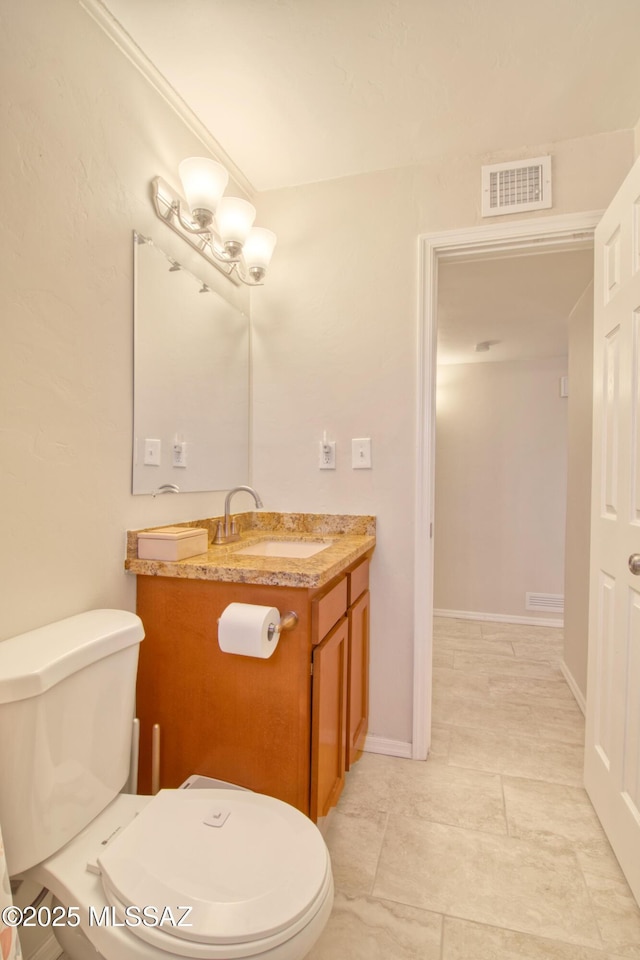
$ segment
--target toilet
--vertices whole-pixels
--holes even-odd
[[[333,903],[333,882],[329,854],[318,828],[298,810],[280,800],[249,791],[216,788],[164,790],[152,797],[120,793],[129,775],[138,649],[145,633],[140,619],[128,611],[94,609],[0,643],[0,817],[9,872],[39,882],[54,894],[51,918],[54,933],[71,960],[169,960],[176,957],[209,960],[303,960],[326,925]]]

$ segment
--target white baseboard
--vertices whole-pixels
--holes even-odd
[[[582,713],[586,716],[586,701],[571,672],[563,659],[560,663],[560,669]]]
[[[435,616],[454,619],[479,620],[539,626],[547,626],[561,628],[564,623],[563,619],[539,618],[481,612],[461,611],[434,609],[432,614]]]
[[[23,952],[23,960],[57,960],[62,954],[62,948],[51,932],[39,945],[35,951],[28,956]]]
[[[365,738],[364,751],[366,752],[408,759],[412,759],[412,744],[409,742],[393,740],[381,737],[373,736],[368,736]]]

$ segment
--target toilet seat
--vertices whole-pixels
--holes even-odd
[[[139,928],[108,923],[91,923],[91,910],[97,917],[104,911],[124,909],[125,904],[116,904],[117,897],[112,890],[106,892],[112,883],[98,872],[98,860],[106,856],[105,845],[115,845],[116,838],[126,833],[137,819],[166,793],[180,796],[179,805],[193,803],[186,798],[197,794],[206,795],[210,791],[163,791],[155,797],[119,794],[105,810],[71,841],[49,858],[27,871],[25,875],[49,889],[63,905],[79,908],[83,930],[95,949],[108,960],[168,960],[172,957],[200,958],[204,960],[296,960],[309,952],[327,922],[333,902],[333,882],[328,851],[317,828],[298,811],[293,810],[293,820],[300,818],[318,848],[311,857],[326,858],[327,873],[314,902],[290,926],[270,936],[230,943],[213,944],[172,935],[159,927]],[[293,809],[286,804],[265,796],[242,791],[222,790],[224,805],[234,813],[240,796],[251,796],[262,806],[282,806],[287,812]]]
[[[260,950],[287,941],[315,915],[332,886],[330,860],[326,846],[314,824],[298,810],[274,798],[250,792],[206,789],[193,791],[164,790],[157,794],[125,829],[121,831],[98,858],[105,895],[121,922],[127,922],[128,931],[161,949],[190,957],[209,956],[211,946],[242,946],[241,955],[252,954],[251,944],[260,940]],[[139,921],[146,907],[150,922]],[[155,922],[164,915],[164,923]]]

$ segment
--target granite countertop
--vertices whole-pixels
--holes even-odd
[[[375,547],[375,517],[321,514],[293,514],[255,512],[235,515],[241,534],[240,539],[229,544],[217,545],[211,543],[220,516],[178,524],[185,527],[204,527],[209,531],[208,553],[177,561],[143,560],[137,558],[137,536],[142,530],[128,531],[125,569],[130,573],[141,575],[313,588],[321,587]],[[261,541],[277,540],[330,541],[330,545],[310,558],[292,558],[236,555],[238,550]]]

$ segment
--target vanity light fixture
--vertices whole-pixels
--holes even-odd
[[[252,226],[257,212],[252,204],[240,198],[223,196],[228,180],[228,173],[221,164],[211,159],[193,157],[180,162],[179,173],[186,200],[177,194],[161,177],[155,177],[152,183],[152,197],[157,215],[218,269],[236,283],[241,282],[250,285],[258,285],[262,283],[276,244],[276,235],[268,229]]]

